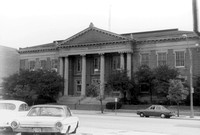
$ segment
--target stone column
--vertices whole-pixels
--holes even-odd
[[[85,96],[86,90],[86,55],[82,55],[82,78],[81,82],[82,80],[81,91],[81,96]]]
[[[127,54],[127,75],[131,80],[131,72],[132,74],[131,69],[131,53],[129,51]]]
[[[105,84],[105,79],[104,81],[105,77],[105,59],[104,54],[100,54],[100,96],[103,97],[104,96]]]
[[[64,75],[64,95],[66,95],[67,97],[68,93],[68,89],[69,85],[68,87],[69,81],[69,60],[68,56],[66,57],[65,58],[65,68],[64,72],[65,70]]]
[[[63,57],[61,57],[59,58],[60,62],[59,69],[59,74],[62,76],[60,77],[65,77],[63,76],[63,72],[64,62]]]
[[[120,67],[123,71],[124,69],[124,53],[120,53]]]

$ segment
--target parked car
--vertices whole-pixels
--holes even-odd
[[[175,113],[173,112],[161,105],[152,105],[146,109],[141,110],[137,110],[137,114],[141,116],[139,117],[145,117],[154,116],[158,116],[162,118],[169,118],[175,115]]]
[[[45,104],[47,105],[36,105],[32,106],[28,113],[25,117],[21,117],[11,122],[11,126],[14,132],[19,133],[21,133],[21,135],[34,134],[48,133],[55,134],[60,134],[67,135],[70,133],[76,133],[77,129],[79,125],[79,118],[75,116],[71,113],[70,108],[64,105],[49,105]]]
[[[28,107],[27,103],[23,102],[24,101],[14,100],[0,100],[0,135],[3,131],[4,135],[6,132],[12,132],[12,127],[11,129],[10,124],[11,120],[15,118],[16,117],[18,117],[25,116],[28,111],[29,107]]]

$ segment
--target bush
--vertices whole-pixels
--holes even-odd
[[[54,98],[47,96],[39,95],[41,96],[37,96],[39,97],[35,100],[31,99],[26,99],[25,101],[29,106],[41,104],[55,103],[57,102]]]
[[[108,102],[106,105],[106,109],[115,109],[115,102]],[[122,103],[118,102],[116,102],[117,104],[117,109],[120,109],[122,107]]]
[[[92,85],[94,84],[90,85],[91,86],[87,87],[86,92],[86,96],[88,97],[92,96],[90,97],[97,97],[99,93],[97,91],[99,86],[97,85]]]

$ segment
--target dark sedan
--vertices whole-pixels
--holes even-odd
[[[165,106],[159,105],[152,105],[146,109],[140,110],[137,111],[137,114],[141,116],[139,117],[145,117],[154,116],[158,116],[162,118],[170,118],[170,117],[175,115],[174,112],[171,111],[164,107]]]

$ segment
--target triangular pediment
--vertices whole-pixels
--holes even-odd
[[[90,27],[80,32],[69,38],[65,40],[60,44],[61,46],[64,45],[74,45],[85,44],[98,43],[113,42],[113,41],[115,42],[125,40],[127,40],[127,37],[107,31],[97,28],[93,26],[90,26]]]

